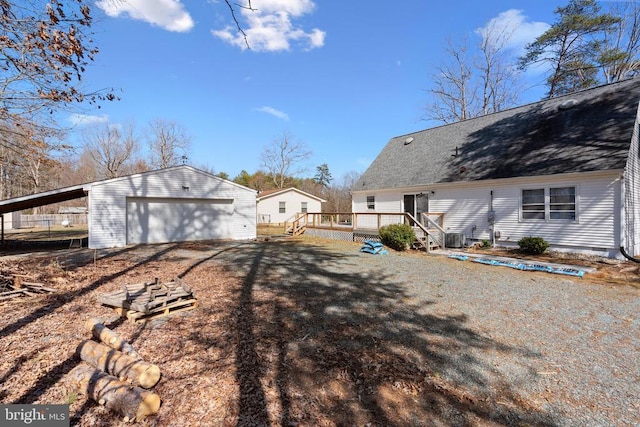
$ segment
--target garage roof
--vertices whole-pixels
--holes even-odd
[[[0,214],[3,214],[55,203],[86,197],[88,190],[87,184],[80,185],[72,186],[40,193],[0,201]]]

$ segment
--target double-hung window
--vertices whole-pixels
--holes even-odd
[[[376,209],[375,208],[375,196],[366,196],[367,209],[372,210]]]
[[[576,186],[568,186],[566,187],[552,187],[532,189],[523,189],[521,195],[521,216],[522,220],[566,220],[575,221],[577,218],[577,213]]]
[[[301,202],[301,213],[307,213],[308,209],[307,204],[309,202]]]
[[[279,204],[279,213],[283,214],[286,213],[286,202],[282,201],[280,201]]]

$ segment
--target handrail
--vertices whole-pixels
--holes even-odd
[[[432,237],[436,242],[441,243],[441,246],[444,247],[444,242],[440,242],[440,239],[436,238],[436,236],[435,236],[415,218],[409,213],[405,212],[405,217],[410,219],[410,220],[413,224],[423,231],[423,232],[427,237]],[[426,245],[426,252],[430,252],[429,242],[427,240]]]
[[[429,213],[424,213],[420,213],[428,225],[433,225],[439,232],[438,238],[430,233],[428,234],[433,237],[435,241],[439,243],[442,249],[446,249],[446,241],[445,236],[446,232],[443,227],[442,227],[435,221],[429,217]],[[442,219],[443,214],[439,214]]]
[[[303,218],[304,218],[304,224],[307,224],[307,219],[308,213],[300,213],[293,216],[295,217],[292,222],[291,231],[294,236],[298,230],[303,227],[299,224],[301,223]],[[287,226],[288,221],[285,221],[285,232],[287,232],[288,228],[288,224]]]
[[[427,220],[427,223],[431,223],[442,233],[446,233],[446,231],[439,225],[433,220],[430,217],[429,219],[428,213],[424,213],[424,212],[420,214]]]

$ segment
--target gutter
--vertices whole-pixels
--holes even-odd
[[[633,257],[626,252],[623,242],[625,241],[626,223],[625,224],[626,218],[625,200],[626,196],[625,175],[626,171],[621,174],[620,178],[621,186],[621,195],[620,199],[621,204],[620,211],[620,245],[619,249],[621,254],[627,259],[631,261],[636,263],[640,263],[640,259]]]

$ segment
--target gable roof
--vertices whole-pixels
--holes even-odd
[[[229,181],[188,165],[177,166],[134,174],[100,181],[91,182],[24,196],[22,196],[10,199],[0,200],[0,214],[3,214],[46,205],[85,197],[90,191],[92,186],[100,185],[152,174],[165,173],[172,170],[181,169],[189,170],[202,175],[219,180],[254,193],[254,190],[231,181]]]
[[[640,98],[640,77],[617,83],[606,85],[476,118],[392,138],[354,186],[352,191],[405,187],[438,183],[493,179],[621,169],[625,167],[637,115]]]
[[[326,200],[306,192],[293,187],[289,187],[291,188],[281,189],[267,190],[262,192],[258,194],[257,201],[260,201],[268,198],[287,193],[292,191],[316,200],[322,203],[326,202]]]

